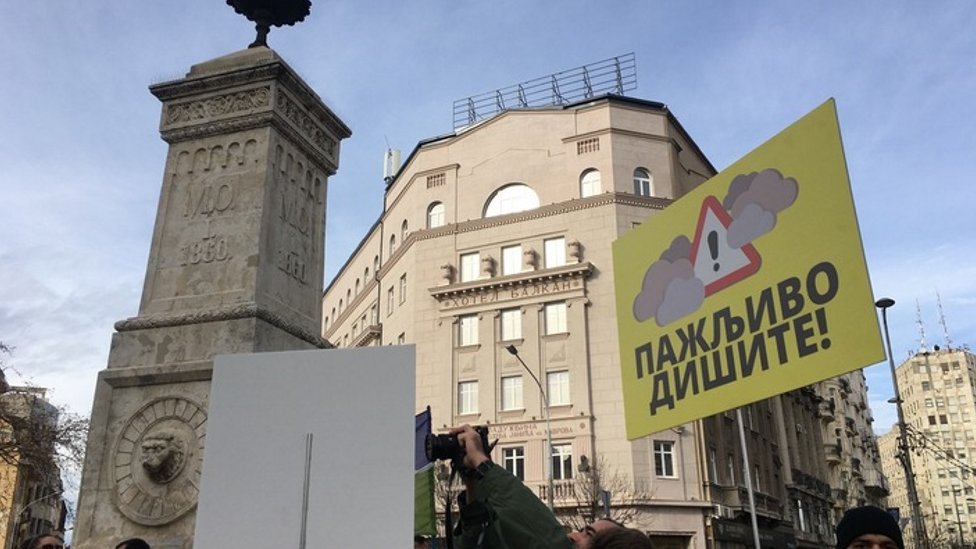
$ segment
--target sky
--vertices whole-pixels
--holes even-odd
[[[405,1],[313,0],[312,12],[303,24],[271,31],[269,42],[354,132],[342,145],[339,171],[329,182],[326,236],[326,285],[382,211],[382,156],[388,145],[408,154],[420,140],[452,132],[452,101],[631,52],[636,55],[638,87],[628,95],[665,103],[719,171],[825,101],[835,97],[864,248],[875,296],[897,300],[888,313],[893,354],[898,364],[920,346],[919,318],[929,347],[946,344],[942,318],[953,345],[976,344],[976,229],[972,219],[976,198],[976,3],[966,0],[932,3],[870,0],[857,2],[608,0],[516,1],[425,0]],[[183,77],[191,65],[242,49],[254,38],[253,25],[219,0],[20,2],[0,19],[0,129],[0,340],[15,348],[6,360],[10,381],[51,388],[51,400],[83,415],[90,412],[97,373],[106,366],[114,322],[137,315],[167,148],[158,135],[160,105],[147,86]],[[865,369],[876,431],[883,434],[896,421],[888,365],[883,363]]]

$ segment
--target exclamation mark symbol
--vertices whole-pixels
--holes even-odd
[[[827,335],[828,327],[824,308],[815,309],[815,317],[820,334],[825,336]],[[829,337],[824,337],[821,342],[821,349],[829,349],[831,345],[831,341]]]
[[[717,231],[710,231],[707,236],[707,242],[709,250],[711,257],[714,262],[713,269],[715,272],[719,271],[720,267],[719,263],[717,262],[718,256],[718,235]]]

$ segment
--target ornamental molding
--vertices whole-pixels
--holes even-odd
[[[254,115],[217,121],[213,121],[185,127],[165,130],[161,130],[160,134],[163,140],[171,145],[184,141],[239,132],[266,127],[271,124],[274,116],[271,112],[263,112]]]
[[[537,286],[535,285],[569,280],[582,281],[589,277],[594,271],[593,265],[589,261],[542,270],[525,272],[516,274],[490,278],[438,287],[428,289],[431,296],[439,302],[449,300],[470,294],[477,294]]]
[[[302,107],[286,93],[279,91],[276,98],[275,110],[293,125],[307,139],[320,149],[325,152],[328,157],[335,158],[337,145],[337,140],[327,134],[320,125],[308,113],[306,109]]]
[[[271,90],[270,84],[262,87],[232,92],[200,99],[166,105],[164,126],[182,124],[218,118],[233,114],[250,112],[270,106]]]
[[[259,319],[280,329],[319,348],[330,348],[329,344],[318,334],[302,327],[265,307],[252,302],[248,303],[182,313],[173,313],[136,317],[116,322],[115,329],[119,332],[183,326],[211,322],[250,319]]]

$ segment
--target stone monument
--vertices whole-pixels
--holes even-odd
[[[105,549],[128,537],[145,537],[154,548],[191,548],[206,436],[208,400],[214,355],[322,348],[320,300],[323,288],[324,232],[327,180],[338,168],[340,140],[350,135],[350,130],[273,50],[261,45],[193,66],[183,79],[154,85],[149,90],[163,102],[160,131],[169,146],[139,315],[116,323],[107,368],[99,372],[72,546],[82,549]]]

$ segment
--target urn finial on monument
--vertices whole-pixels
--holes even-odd
[[[302,21],[310,12],[311,0],[227,0],[227,4],[234,8],[237,13],[243,15],[249,20],[255,22],[257,34],[255,41],[250,44],[249,48],[262,46],[267,47],[267,36],[271,26],[293,25]]]

